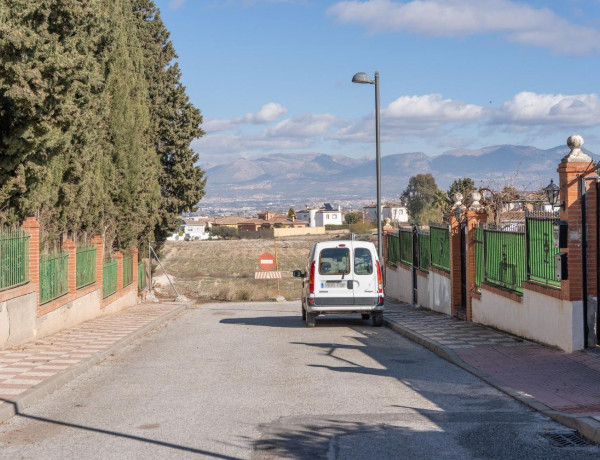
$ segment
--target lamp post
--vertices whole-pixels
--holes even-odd
[[[377,236],[378,256],[381,262],[382,258],[382,239],[381,198],[381,171],[380,148],[380,126],[379,93],[379,73],[377,70],[374,75],[374,80],[371,80],[367,74],[363,72],[356,73],[352,79],[352,83],[369,84],[374,84],[375,88],[375,112],[376,146],[376,170],[377,204],[376,202],[377,210],[376,214],[377,218]]]

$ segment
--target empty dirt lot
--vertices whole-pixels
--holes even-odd
[[[220,300],[227,301],[268,300],[280,295],[288,299],[300,298],[301,280],[292,276],[293,269],[304,269],[310,249],[315,242],[330,239],[347,239],[349,235],[330,234],[326,235],[280,238],[276,239],[278,267],[282,275],[278,288],[277,280],[258,280],[254,278],[256,271],[261,271],[258,266],[258,259],[264,253],[275,254],[275,243],[274,239],[266,240],[224,240],[167,242],[162,251],[162,261],[179,292],[189,298],[201,302]],[[160,268],[157,272],[157,292],[165,296],[174,296],[170,287]]]

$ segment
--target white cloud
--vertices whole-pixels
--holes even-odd
[[[465,103],[449,99],[443,99],[441,94],[430,94],[421,96],[403,96],[390,103],[387,107],[383,109],[381,114],[382,118],[404,122],[416,123],[434,125],[475,121],[481,119],[483,114],[483,108],[479,106]]]
[[[254,113],[249,113],[240,118],[235,120],[240,123],[262,124],[269,123],[275,120],[281,116],[287,113],[288,109],[277,103],[270,102],[262,106],[258,112]]]
[[[329,114],[303,114],[282,121],[267,130],[265,134],[270,137],[292,137],[319,136],[327,133],[338,120],[336,116]]]
[[[171,0],[169,4],[169,7],[172,9],[176,10],[180,8],[185,4],[186,0]]]
[[[328,13],[342,23],[360,24],[372,33],[404,31],[427,36],[466,36],[493,33],[499,34],[509,41],[531,46],[548,48],[554,52],[569,55],[581,55],[598,54],[600,50],[600,31],[592,28],[578,25],[565,20],[547,8],[535,8],[527,4],[508,0],[414,0],[406,3],[387,0],[369,0],[365,1],[345,1],[339,2],[328,9]]]
[[[600,101],[597,94],[566,95],[558,94],[539,94],[531,92],[520,92],[510,100],[505,102],[500,108],[493,112],[491,119],[492,123],[511,125],[552,125],[558,127],[562,126],[585,127],[600,125]]]

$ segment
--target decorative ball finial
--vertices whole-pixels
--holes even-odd
[[[567,145],[571,150],[569,154],[563,158],[562,162],[592,162],[591,158],[581,150],[584,144],[584,140],[582,136],[578,134],[575,134],[570,136],[567,140]]]

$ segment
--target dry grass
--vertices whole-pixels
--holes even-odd
[[[166,270],[172,277],[175,285],[180,293],[199,302],[214,301],[250,300],[255,301],[272,299],[277,295],[281,295],[287,299],[296,299],[300,297],[301,280],[292,276],[293,269],[304,269],[310,249],[315,242],[328,239],[347,238],[347,236],[328,235],[324,236],[308,236],[277,239],[277,253],[279,269],[283,274],[277,290],[277,280],[255,280],[254,275],[258,269],[258,257],[264,253],[275,254],[274,240],[223,240],[180,242],[167,242],[161,257]],[[170,296],[168,283],[159,276],[160,290]]]

